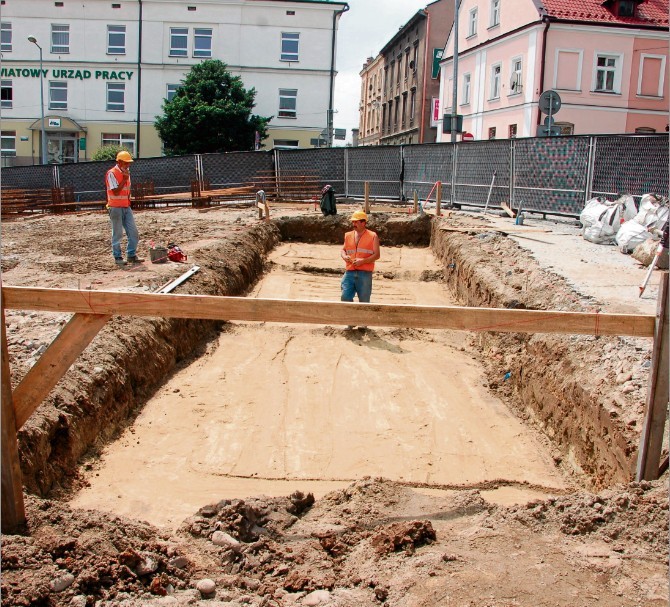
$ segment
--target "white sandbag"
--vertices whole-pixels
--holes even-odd
[[[616,243],[622,253],[631,253],[640,244],[652,237],[649,231],[642,225],[635,220],[631,220],[626,222],[621,226],[616,235]]]
[[[667,206],[660,200],[651,194],[646,194],[641,198],[639,210],[635,217],[635,221],[644,226],[650,230],[656,228],[661,229],[668,217],[669,211]]]
[[[582,235],[588,241],[600,244],[614,243],[614,236],[618,231],[622,223],[635,217],[637,210],[632,196],[624,195],[615,201],[609,201],[603,198],[595,198],[588,201],[580,215],[580,221],[583,227]]]
[[[596,221],[596,222],[584,229],[583,234],[584,239],[595,244],[614,244],[616,235],[613,226],[605,221]]]
[[[625,194],[614,202],[622,207],[622,216],[623,218],[621,222],[622,224],[626,221],[628,221],[634,218],[638,212],[633,196]]]
[[[597,197],[589,200],[586,204],[580,215],[580,221],[584,229],[585,229],[599,221],[601,216],[609,207],[606,200]]]

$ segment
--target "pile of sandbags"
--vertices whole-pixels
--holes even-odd
[[[646,193],[641,199],[638,213],[631,219],[622,224],[615,236],[617,245],[623,253],[632,253],[636,247],[651,239],[659,241],[663,227],[668,220],[669,211],[667,198]]]
[[[614,201],[610,201],[602,197],[593,198],[587,202],[580,216],[580,221],[582,225],[582,234],[585,240],[598,244],[614,244],[616,236],[622,224],[633,219],[638,211],[635,205],[633,197],[629,195],[624,195]]]

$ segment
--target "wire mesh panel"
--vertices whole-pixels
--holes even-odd
[[[324,148],[322,149],[296,150],[277,150],[277,162],[276,171],[280,179],[292,174],[297,174],[314,178],[319,182],[320,186],[331,185],[337,195],[345,195],[345,179],[344,158],[345,148]]]
[[[513,204],[516,209],[520,206],[524,209],[557,214],[578,215],[584,207],[586,192],[589,149],[589,137],[554,137],[532,138],[514,140],[514,175]]]
[[[191,182],[197,179],[196,166],[196,160],[194,155],[173,157],[159,157],[135,160],[131,170],[132,179],[134,183],[153,181],[155,194],[165,194],[190,191]]]
[[[371,197],[399,199],[401,194],[402,148],[398,146],[368,146],[364,147],[347,148],[347,192],[349,196],[364,197],[365,181],[369,182],[369,191]]]
[[[10,167],[2,168],[1,183],[3,189],[8,188],[31,189],[41,189],[53,187],[53,165],[37,165],[35,166],[30,166]]]
[[[455,144],[455,171],[454,182],[455,194],[454,199],[455,203],[485,207],[488,198],[490,207],[498,207],[501,201],[509,201],[510,195],[509,187],[511,155],[509,140],[469,142]],[[492,178],[495,171],[495,180]]]
[[[75,201],[87,202],[92,201],[106,201],[105,176],[106,172],[115,165],[114,161],[97,161],[91,162],[72,164],[64,164],[59,167],[60,179],[60,185],[63,187],[71,187],[74,191]]]
[[[419,145],[403,146],[403,196],[408,200],[413,199],[413,194],[415,190],[420,200],[436,200],[436,193],[435,182],[442,181],[442,198],[444,202],[451,200],[451,186],[453,155],[453,144],[427,144]]]
[[[242,152],[219,154],[206,154],[202,156],[203,174],[203,179],[208,180],[213,188],[239,187],[253,182],[255,177],[261,175],[265,176],[273,174],[274,170],[272,152],[262,151]]]
[[[605,196],[611,199],[625,193],[638,197],[648,193],[656,193],[668,197],[669,187],[668,174],[669,160],[668,135],[656,135],[652,136],[594,136],[595,152],[591,192],[592,196]]]

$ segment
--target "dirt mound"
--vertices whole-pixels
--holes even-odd
[[[667,571],[667,544],[664,540],[668,514],[668,497],[662,482],[632,484],[599,494],[582,493],[510,508],[488,506],[477,491],[456,492],[447,497],[430,496],[382,479],[365,479],[317,500],[297,492],[285,498],[258,497],[223,501],[202,508],[170,536],[147,524],[94,511],[72,510],[62,503],[33,497],[27,499],[30,536],[3,536],[3,606],[187,604],[206,598],[237,605],[436,605],[449,598],[458,604],[517,605],[574,605],[574,591],[598,594],[603,605],[666,605],[667,595],[658,584]],[[482,567],[488,558],[498,559],[496,567],[505,571],[494,586]],[[544,600],[548,573],[554,579],[550,599]]]

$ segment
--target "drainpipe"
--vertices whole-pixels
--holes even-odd
[[[430,11],[425,11],[427,16],[426,23],[425,54],[424,61],[424,68],[422,90],[421,113],[419,143],[424,143],[425,116],[426,98],[427,78],[427,74],[429,67],[428,62],[430,38]]]
[[[332,147],[333,141],[334,88],[335,68],[336,30],[337,18],[350,9],[349,5],[345,3],[344,7],[340,10],[334,11],[333,15],[332,32],[331,58],[330,73],[329,108],[328,109],[327,120],[328,142],[328,147]]]
[[[545,65],[546,61],[546,44],[548,32],[550,25],[549,15],[543,15],[542,20],[545,25],[542,37],[541,65],[539,89],[539,96],[544,92]],[[539,127],[541,120],[541,112],[538,104],[537,113],[537,124]]]
[[[138,0],[139,5],[138,42],[138,55],[137,66],[138,70],[137,83],[137,106],[136,129],[136,148],[135,153],[136,157],[140,157],[141,122],[141,79],[142,73],[141,69],[142,55],[142,35],[143,13],[143,9],[142,0]]]

